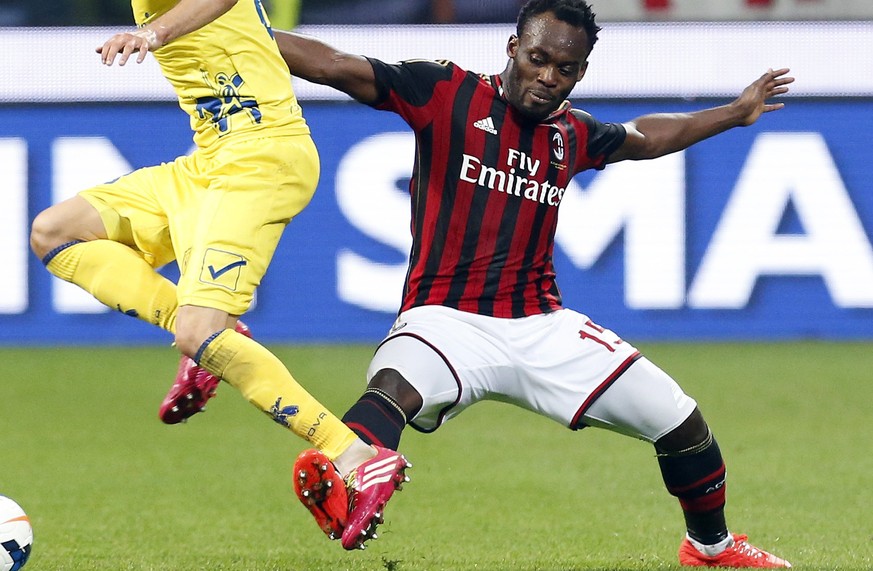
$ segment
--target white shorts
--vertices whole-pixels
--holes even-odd
[[[483,316],[440,306],[421,306],[402,313],[372,359],[367,374],[368,381],[381,369],[395,369],[422,395],[423,406],[410,423],[416,429],[428,433],[480,400],[495,400],[510,403],[550,418],[572,429],[597,426],[653,442],[682,423],[696,407],[696,402],[682,391],[675,381],[639,353],[633,346],[592,322],[586,315],[567,309],[551,313],[512,319]]]

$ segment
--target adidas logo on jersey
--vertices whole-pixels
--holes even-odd
[[[492,118],[490,116],[483,119],[481,119],[473,123],[473,126],[478,129],[488,132],[488,133],[496,135],[497,131],[494,125]]]

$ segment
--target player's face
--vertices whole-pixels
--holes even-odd
[[[533,17],[529,20],[520,37],[512,36],[507,46],[507,53],[510,60],[503,78],[505,95],[510,104],[527,116],[538,120],[546,117],[557,109],[569,94],[577,82],[584,76],[590,51],[586,32],[556,18],[550,11]]]

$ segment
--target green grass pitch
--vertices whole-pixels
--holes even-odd
[[[481,403],[429,436],[406,430],[400,447],[414,464],[410,482],[389,504],[379,538],[366,551],[347,553],[324,537],[293,496],[290,464],[306,443],[268,420],[225,384],[207,411],[183,426],[164,426],[157,420],[157,407],[175,372],[176,355],[167,347],[0,349],[0,445],[0,493],[18,500],[30,514],[35,530],[34,552],[26,570],[195,570],[582,571],[679,569],[675,554],[684,529],[678,504],[664,490],[650,445],[592,428],[577,433],[501,403]],[[873,343],[638,344],[698,400],[719,441],[728,465],[728,517],[732,530],[749,534],[752,542],[792,561],[797,570],[865,570],[873,568],[873,456],[871,450]],[[277,346],[272,348],[311,392],[340,415],[359,396],[372,346]]]

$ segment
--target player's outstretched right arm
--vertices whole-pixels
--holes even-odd
[[[293,75],[317,84],[327,85],[343,92],[363,103],[370,104],[377,102],[379,95],[373,68],[367,59],[361,56],[342,52],[313,37],[291,32],[273,30],[281,54]]]

